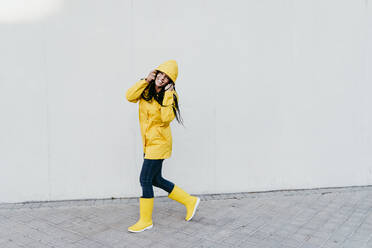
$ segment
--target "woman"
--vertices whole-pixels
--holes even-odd
[[[178,103],[178,96],[175,90],[175,84],[178,74],[178,67],[176,61],[170,60],[159,66],[148,75],[146,79],[142,79],[133,85],[126,93],[126,97],[128,101],[135,103],[139,101],[139,115],[140,127],[143,145],[144,159],[140,175],[140,182],[142,189],[142,196],[139,200],[140,210],[140,218],[136,223],[127,229],[131,232],[140,232],[153,227],[152,215],[154,200],[153,185],[167,191],[169,198],[181,203],[186,207],[186,215],[185,220],[190,221],[194,215],[200,201],[200,198],[192,196],[173,183],[163,178],[161,173],[163,160],[170,157],[172,152],[172,138],[170,124],[175,117],[180,124],[181,122],[180,113]]]

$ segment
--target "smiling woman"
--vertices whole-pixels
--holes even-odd
[[[26,0],[28,1],[22,0],[0,0],[0,22],[10,23],[12,22],[16,22],[33,21],[42,19],[56,13],[61,9],[62,5],[62,0]]]
[[[173,86],[174,84],[171,80],[164,72],[158,71],[156,76],[155,83],[155,87],[157,92],[160,92],[162,87],[164,87],[165,90],[173,90]]]
[[[175,60],[169,60],[150,72],[146,79],[141,80],[128,89],[126,96],[127,100],[134,103],[139,102],[139,118],[143,143],[144,159],[140,176],[140,182],[142,189],[143,195],[140,199],[140,218],[138,222],[127,229],[131,232],[140,232],[153,227],[152,217],[152,213],[154,201],[154,194],[152,186],[158,187],[168,192],[168,197],[181,203],[186,207],[186,215],[185,220],[189,221],[194,215],[200,201],[200,198],[192,196],[173,183],[162,177],[162,166],[163,160],[170,157],[172,152],[172,137],[170,124],[176,117],[179,122],[178,95],[175,90],[175,84],[178,74],[178,66]]]

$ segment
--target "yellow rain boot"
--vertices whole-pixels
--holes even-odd
[[[174,200],[185,205],[186,209],[186,215],[185,219],[186,221],[190,221],[194,215],[198,206],[200,201],[199,197],[192,196],[186,192],[176,185],[175,185],[172,191],[168,196],[169,198]]]
[[[139,206],[140,204],[140,218],[137,223],[129,227],[128,226],[128,231],[131,232],[141,232],[147,229],[151,229],[153,226],[152,218],[152,214],[154,202],[154,198],[144,198],[140,197]]]

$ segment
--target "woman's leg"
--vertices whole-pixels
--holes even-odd
[[[142,198],[153,198],[154,194],[152,184],[155,175],[161,166],[162,160],[155,159],[144,159],[144,160],[140,175],[140,182],[142,189],[143,195],[142,193]]]
[[[133,232],[141,232],[145,230],[153,227],[152,216],[154,201],[153,193],[152,184],[153,177],[155,173],[156,166],[152,166],[157,163],[156,161],[144,159],[142,168],[140,176],[140,181],[143,191],[143,196],[139,198],[140,213],[140,217],[138,221],[132,226],[128,227],[128,231]]]
[[[174,183],[171,182],[162,177],[162,163],[159,164],[161,165],[157,169],[154,176],[152,184],[157,187],[162,189],[168,192],[170,194],[174,187]]]

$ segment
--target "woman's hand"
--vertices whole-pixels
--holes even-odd
[[[149,83],[154,80],[155,80],[156,74],[156,70],[152,70],[154,71],[151,71],[145,80]]]
[[[165,86],[165,91],[169,91],[173,90],[174,86],[173,88],[173,83],[169,83],[169,84]]]

